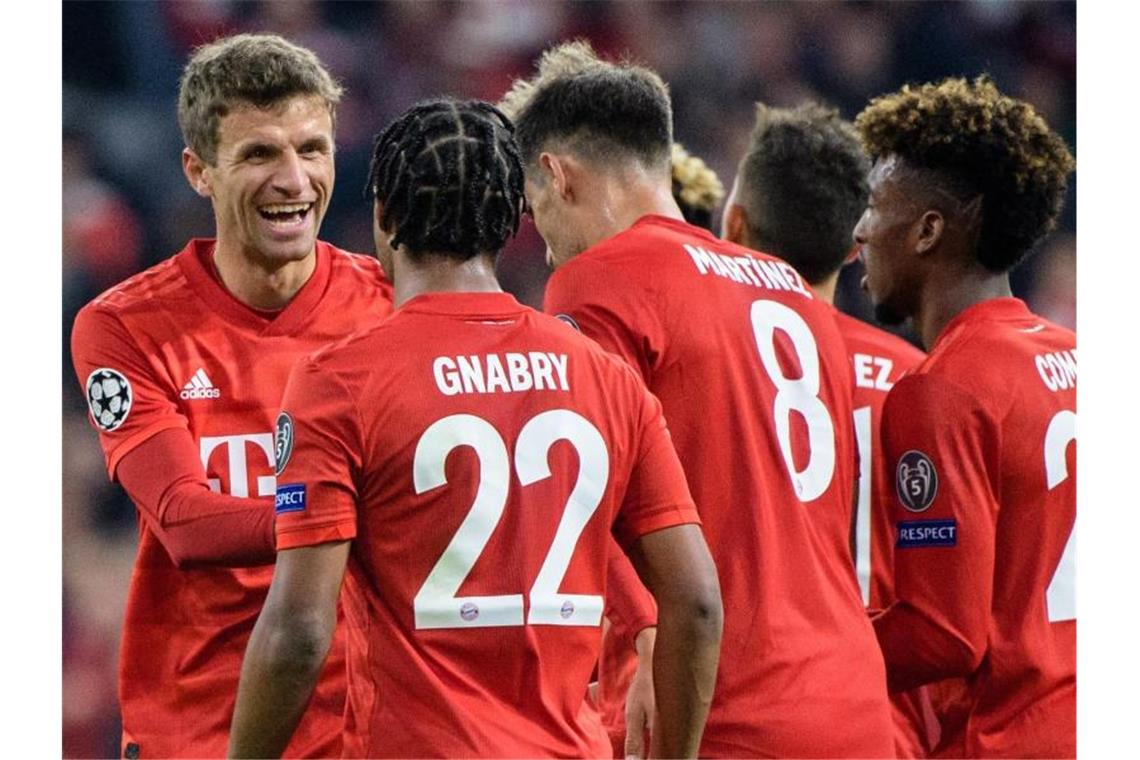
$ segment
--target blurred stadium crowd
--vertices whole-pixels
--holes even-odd
[[[349,90],[338,111],[338,183],[321,237],[350,250],[371,252],[370,204],[363,199],[371,137],[399,112],[421,98],[442,93],[497,101],[514,77],[528,73],[538,52],[557,40],[583,36],[603,55],[629,54],[659,71],[672,88],[676,138],[730,184],[751,127],[755,100],[786,107],[809,97],[837,106],[850,119],[873,97],[907,82],[989,72],[1006,93],[1029,100],[1074,149],[1076,141],[1076,3],[975,0],[968,2],[572,2],[501,0],[493,2],[353,2],[182,0],[166,3],[71,2],[63,5],[63,642],[63,756],[110,757],[118,753],[116,654],[136,536],[135,510],[121,489],[107,482],[95,432],[89,427],[67,348],[71,323],[80,306],[109,286],[179,251],[188,238],[212,234],[211,206],[192,193],[181,174],[175,104],[179,72],[192,48],[225,32],[275,31],[313,50]],[[1038,314],[1075,329],[1075,180],[1058,230],[1013,276],[1014,291]],[[547,273],[542,240],[528,225],[500,256],[500,279],[520,300],[540,308]],[[841,279],[837,302],[845,311],[869,318],[854,266]]]

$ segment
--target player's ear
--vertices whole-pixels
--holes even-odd
[[[573,170],[566,158],[549,152],[542,152],[539,157],[539,166],[545,180],[552,183],[554,190],[562,200],[570,200],[573,196],[571,185],[571,177]]]
[[[722,238],[730,242],[748,247],[748,219],[746,210],[740,205],[736,203],[729,203],[725,209],[722,227]]]
[[[924,212],[915,225],[913,232],[915,237],[914,248],[917,254],[923,255],[933,250],[940,242],[945,230],[945,220],[941,212],[932,209]]]
[[[202,197],[212,197],[212,190],[207,169],[207,164],[189,148],[184,148],[182,155],[182,168],[189,183],[196,193]]]

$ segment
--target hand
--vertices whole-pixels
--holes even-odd
[[[648,756],[650,734],[655,714],[655,700],[653,676],[653,651],[656,634],[656,627],[646,627],[637,634],[635,642],[638,658],[638,664],[630,684],[626,699],[625,712],[626,734],[624,752],[626,758],[644,758]]]

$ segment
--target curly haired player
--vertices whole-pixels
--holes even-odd
[[[244,661],[231,745],[234,755],[262,757],[280,753],[313,687],[335,620],[335,605],[346,567],[349,678],[344,755],[351,757],[608,757],[610,741],[583,699],[600,647],[599,629],[614,534],[635,558],[660,607],[655,663],[663,729],[654,736],[664,757],[694,756],[707,707],[688,697],[711,688],[720,636],[720,602],[716,573],[659,406],[628,366],[557,320],[525,307],[500,290],[494,274],[494,257],[519,224],[524,206],[522,167],[510,122],[487,102],[441,99],[417,105],[387,128],[375,144],[370,182],[378,253],[393,277],[398,309],[384,325],[319,352],[294,368],[283,403],[292,434],[277,493],[291,507],[277,518],[279,556],[276,575]]]
[[[1024,303],[1011,296],[1008,273],[1054,226],[1074,162],[1067,147],[1030,105],[1002,94],[989,78],[955,79],[913,87],[874,100],[855,121],[873,163],[869,203],[854,232],[867,268],[866,283],[880,319],[913,319],[930,356],[890,391],[883,413],[883,447],[895,481],[890,495],[892,519],[896,522],[895,602],[874,621],[893,691],[961,676],[968,680],[961,725],[946,732],[936,753],[945,756],[1071,757],[1075,755],[1075,669],[1076,363],[1075,334],[1030,313]]]

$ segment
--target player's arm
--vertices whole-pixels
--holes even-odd
[[[625,699],[625,721],[626,727],[625,756],[646,757],[645,734],[651,731],[655,709],[652,671],[653,650],[656,633],[656,606],[652,596],[642,583],[621,547],[614,540],[611,550],[607,574],[606,616],[610,623],[610,633],[621,645],[633,647],[639,659]]]
[[[628,551],[640,577],[655,598],[658,613],[653,655],[653,671],[656,711],[651,740],[651,754],[656,757],[696,757],[711,701],[719,656],[723,616],[717,572],[699,525],[699,518],[661,412],[660,403],[637,382],[640,406],[638,454],[613,531]]]
[[[357,529],[356,477],[359,472],[362,443],[360,419],[351,395],[333,370],[307,358],[295,366],[286,385],[282,405],[293,424],[285,429],[284,450],[292,452],[279,463],[278,492],[282,506],[275,518],[278,552],[271,588],[246,650],[231,731],[230,755],[240,757],[278,757],[286,747],[310,699],[329,648],[336,623],[336,605],[351,544]]]
[[[133,337],[112,313],[88,306],[78,314],[72,335],[72,354],[83,392],[90,393],[89,379],[96,370],[107,369],[115,383],[124,386],[119,397],[127,410],[104,420],[96,419],[93,407],[90,420],[99,432],[111,477],[120,482],[138,508],[142,520],[150,527],[179,569],[200,564],[251,566],[274,561],[273,502],[271,498],[247,499],[211,492],[187,421],[170,392],[170,384],[162,381]]]
[[[336,607],[351,543],[342,541],[282,551],[278,557],[267,599],[249,640],[242,666],[230,737],[229,756],[256,758],[281,757],[310,700],[331,644],[336,623]]]
[[[641,576],[654,595],[658,608],[658,622],[653,654],[653,672],[656,700],[656,719],[652,729],[651,752],[652,757],[696,757],[711,701],[715,682],[723,623],[723,613],[716,569],[699,526],[690,524],[667,528],[642,536],[633,549]]]
[[[986,652],[989,612],[991,608],[998,504],[984,457],[996,451],[997,423],[965,392],[937,377],[921,375],[902,379],[890,393],[884,407],[882,427],[884,456],[893,477],[883,486],[891,492],[884,495],[896,524],[895,602],[873,621],[887,668],[889,690],[896,691],[947,678],[968,676],[978,668]]]

